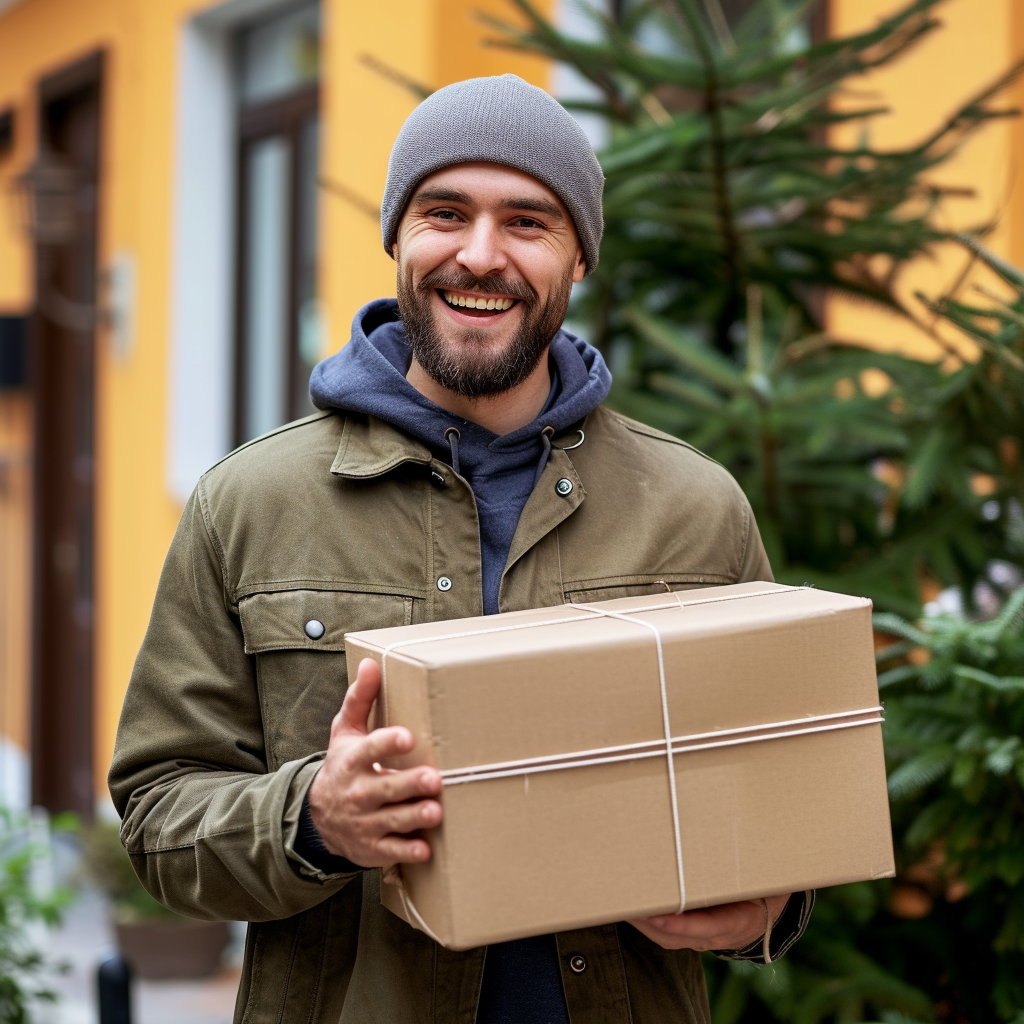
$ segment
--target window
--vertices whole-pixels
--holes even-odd
[[[309,375],[320,355],[319,317],[316,291],[317,229],[319,7],[308,3],[246,30],[239,36],[239,100],[238,275],[235,419],[235,442],[241,443],[314,410],[308,398]]]

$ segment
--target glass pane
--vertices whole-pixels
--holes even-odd
[[[315,82],[318,78],[320,22],[319,5],[311,4],[244,31],[241,40],[241,99],[244,104],[249,105],[279,98]]]
[[[244,255],[245,335],[243,340],[244,392],[243,399],[243,440],[257,436],[282,424],[287,418],[286,404],[287,382],[290,207],[290,172],[289,145],[286,138],[278,136],[261,140],[248,148],[245,169],[247,190],[246,221],[248,246]]]
[[[313,368],[322,357],[322,327],[323,319],[317,297],[317,185],[319,146],[319,118],[312,114],[303,124],[300,136],[298,214],[297,265],[296,269],[297,349],[295,353],[294,384],[291,415],[296,418],[313,413],[315,409],[309,399],[309,379]]]

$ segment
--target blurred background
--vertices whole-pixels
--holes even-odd
[[[380,245],[378,211],[391,144],[404,118],[429,90],[466,77],[512,71],[551,91],[577,114],[600,153],[608,180],[603,264],[574,297],[573,326],[602,347],[616,374],[615,406],[697,444],[731,469],[752,499],[778,578],[871,596],[875,600],[900,878],[826,896],[807,940],[776,970],[708,962],[716,1021],[1024,1020],[1024,796],[1022,624],[1024,296],[1024,122],[1013,112],[1023,103],[1024,7],[1016,0],[684,0],[603,2],[479,0],[226,0],[0,0],[0,801],[14,921],[65,921],[52,945],[74,968],[51,983],[65,998],[39,1019],[96,1020],[91,973],[115,922],[158,915],[118,873],[105,778],[121,703],[177,517],[201,473],[237,445],[309,411],[309,370],[346,341],[351,317],[366,300],[394,293],[394,266]],[[239,929],[220,935],[227,972],[186,988],[143,988],[144,1019],[230,1020]],[[70,904],[61,884],[75,882],[85,894]]]

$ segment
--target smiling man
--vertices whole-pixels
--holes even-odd
[[[729,474],[689,446],[605,409],[611,378],[599,352],[561,327],[573,285],[596,267],[602,228],[602,172],[581,128],[546,93],[510,75],[449,85],[423,102],[404,125],[391,156],[382,212],[384,245],[397,262],[397,298],[373,301],[357,313],[350,342],[314,371],[310,391],[321,412],[240,448],[203,477],[186,508],[161,578],[153,614],[127,693],[110,780],[126,846],[144,883],[162,902],[186,915],[251,921],[235,1020],[240,1023],[664,1024],[708,1021],[699,949],[756,961],[781,955],[804,929],[813,894],[804,893],[527,939],[459,953],[443,949],[380,906],[380,867],[430,859],[425,831],[442,823],[441,779],[432,767],[390,771],[379,766],[412,747],[412,734],[400,727],[369,731],[369,715],[381,681],[375,663],[363,661],[350,685],[343,640],[346,631],[772,577],[749,507]]]

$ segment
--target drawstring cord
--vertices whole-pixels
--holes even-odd
[[[552,439],[556,430],[550,425],[544,427],[540,434],[542,446],[542,452],[535,475],[533,486],[536,487],[548,462],[552,449],[557,447],[561,450],[567,451],[580,447],[585,439],[584,431],[578,429],[579,440],[572,445],[562,447],[553,445]],[[443,434],[450,448],[451,454],[451,464],[455,474],[461,476],[458,443],[461,438],[461,433],[457,427],[448,427]]]
[[[550,426],[545,426],[541,432],[541,438],[543,450],[534,478],[533,487],[536,487],[546,466],[553,446],[551,440],[554,433],[554,428]]]
[[[461,438],[461,433],[456,427],[449,427],[444,434],[445,439],[448,443],[451,451],[451,462],[453,470],[457,476],[461,476],[458,449],[458,443]]]

